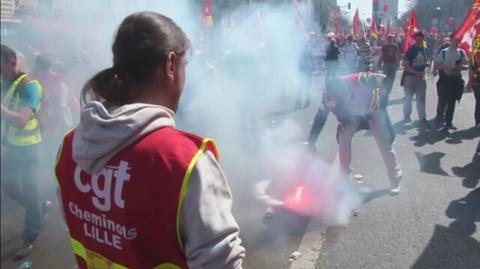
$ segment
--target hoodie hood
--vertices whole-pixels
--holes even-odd
[[[82,169],[88,173],[93,174],[100,172],[107,163],[114,155],[120,151],[149,133],[163,127],[175,127],[173,111],[165,107],[157,105],[136,103],[113,108],[108,111],[102,103],[95,101],[86,105],[81,112],[81,121],[75,132],[73,140],[73,159]]]

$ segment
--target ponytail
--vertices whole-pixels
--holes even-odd
[[[125,76],[120,74],[114,67],[110,67],[101,71],[91,78],[87,82],[83,88],[81,94],[82,106],[89,102],[87,101],[93,100],[103,102],[108,106],[122,105],[128,103],[131,97],[129,93],[131,88],[131,80]]]
[[[139,95],[138,91],[142,90],[142,86],[149,82],[154,75],[156,70],[164,64],[168,54],[173,51],[178,55],[182,55],[188,51],[191,45],[189,40],[181,28],[176,25],[174,21],[167,17],[157,13],[151,12],[140,12],[131,15],[124,19],[117,31],[114,42],[112,46],[113,60],[113,66],[98,73],[89,80],[88,80],[82,90],[81,96],[82,106],[91,101],[100,101],[106,106],[119,106],[130,103],[134,97]]]

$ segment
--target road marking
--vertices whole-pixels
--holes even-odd
[[[301,241],[297,251],[299,251],[302,255],[300,258],[292,262],[290,269],[314,269],[320,254],[322,248],[325,241],[325,226],[321,230],[315,221],[310,221],[305,233]],[[334,159],[334,162],[330,168],[328,174],[329,184],[333,184],[338,175],[339,169],[339,160],[338,149]]]

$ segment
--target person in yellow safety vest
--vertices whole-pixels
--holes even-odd
[[[1,124],[2,164],[2,182],[7,195],[27,209],[24,223],[23,246],[16,251],[15,258],[20,259],[32,253],[34,243],[39,235],[42,223],[42,210],[38,186],[38,176],[36,172],[38,166],[39,156],[38,146],[42,140],[42,137],[37,116],[42,101],[42,87],[38,81],[29,79],[27,75],[18,70],[16,52],[5,45],[1,45]]]

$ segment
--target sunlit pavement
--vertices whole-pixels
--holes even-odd
[[[480,133],[472,128],[473,120],[474,97],[472,93],[466,93],[457,108],[454,120],[458,130],[447,133],[437,132],[432,129],[422,130],[417,127],[415,108],[412,115],[413,123],[404,126],[399,122],[403,118],[401,102],[402,92],[397,79],[391,99],[390,114],[397,133],[396,148],[398,159],[403,168],[404,178],[402,182],[400,196],[390,196],[385,190],[389,185],[383,163],[372,136],[363,131],[357,134],[353,143],[353,167],[356,172],[364,175],[364,184],[372,190],[366,202],[360,206],[359,216],[351,216],[349,226],[327,228],[321,223],[281,211],[265,222],[263,218],[267,206],[256,199],[253,189],[255,183],[269,178],[273,173],[259,170],[254,158],[250,160],[235,160],[230,153],[224,152],[223,167],[231,185],[234,197],[234,213],[241,227],[241,235],[247,250],[247,257],[244,267],[248,269],[329,268],[353,269],[364,268],[480,268],[480,168],[470,164]],[[27,259],[17,262],[11,261],[11,253],[19,244],[22,222],[21,211],[7,200],[2,205],[2,257],[1,268],[9,269],[18,268],[23,261],[32,261],[32,268],[74,268],[74,260],[70,248],[67,234],[57,206],[53,207],[46,217],[46,224],[35,250]],[[292,110],[294,103],[285,107],[285,113],[277,113],[265,118],[261,124],[274,126],[287,119],[293,120],[302,127],[305,139],[319,103],[318,90],[309,108]],[[331,115],[316,145],[318,157],[328,164],[333,164],[336,154],[335,130],[337,124]],[[427,104],[429,118],[433,118],[436,104],[436,90],[429,80]],[[290,255],[299,249],[301,254],[294,263],[289,260]],[[314,84],[321,84],[322,79],[315,78]],[[291,142],[301,144],[301,139]]]

